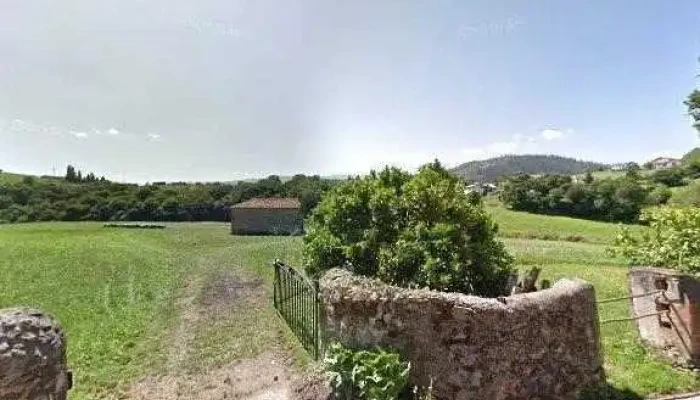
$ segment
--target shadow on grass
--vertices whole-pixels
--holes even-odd
[[[644,400],[644,397],[629,389],[623,389],[617,388],[607,383],[604,387],[593,390],[586,391],[579,396],[579,400]]]

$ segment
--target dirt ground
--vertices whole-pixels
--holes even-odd
[[[138,400],[164,400],[185,399],[200,400],[231,399],[260,400],[282,400],[291,399],[292,381],[296,376],[296,372],[291,368],[292,361],[283,355],[270,353],[266,353],[254,359],[241,361],[197,375],[169,375],[161,377],[150,377],[140,382],[132,388],[129,399]]]
[[[300,375],[292,355],[279,350],[271,350],[252,359],[240,360],[221,367],[206,369],[202,372],[192,373],[183,367],[192,356],[190,350],[195,339],[195,328],[213,318],[220,312],[230,312],[236,308],[248,305],[252,302],[267,301],[262,281],[254,279],[250,280],[243,279],[230,272],[219,274],[200,282],[195,279],[184,283],[181,293],[176,302],[176,307],[179,311],[178,322],[169,339],[172,345],[168,353],[166,368],[167,372],[160,376],[150,376],[136,383],[128,390],[127,400],[173,400],[177,399],[200,400],[231,399],[260,400],[283,400],[292,399],[292,386]]]

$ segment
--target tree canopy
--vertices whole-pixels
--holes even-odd
[[[588,219],[624,222],[636,222],[643,206],[649,204],[649,189],[645,188],[634,174],[629,174],[623,178],[615,179],[585,180],[576,183],[571,176],[557,175],[547,175],[536,177],[525,174],[520,174],[509,178],[504,182],[501,189],[500,198],[503,203],[514,210],[544,214],[565,215]],[[654,198],[664,202],[668,199],[665,192],[656,194]]]
[[[694,123],[693,125],[696,129],[700,131],[700,90],[697,89],[690,93],[688,97],[684,103],[686,106],[689,114],[693,119]]]
[[[320,200],[323,193],[334,185],[336,181],[323,179],[318,176],[298,175],[285,182],[273,175],[256,182],[215,183],[169,183],[159,182],[143,185],[117,183],[97,178],[94,173],[84,174],[69,165],[64,179],[37,178],[29,176],[0,185],[0,222],[65,221],[91,220],[102,221],[227,221],[229,206],[256,197],[282,196],[299,198],[304,212],[308,213]]]

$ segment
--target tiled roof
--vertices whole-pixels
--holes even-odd
[[[297,209],[301,208],[301,204],[297,198],[289,198],[274,197],[270,198],[254,198],[232,206],[232,208],[264,209]]]

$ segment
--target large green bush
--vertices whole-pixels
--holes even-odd
[[[334,267],[345,267],[365,276],[377,277],[388,283],[410,287],[428,287],[435,290],[471,293],[487,296],[494,296],[502,293],[506,277],[511,271],[512,259],[500,241],[496,240],[497,227],[478,200],[468,198],[460,181],[436,162],[424,166],[414,175],[392,168],[340,184],[327,193],[307,221],[304,251],[306,270],[315,275]]]
[[[651,229],[636,238],[627,227],[623,227],[615,242],[615,247],[611,249],[613,253],[621,255],[629,259],[632,265],[654,266],[674,269],[684,272],[696,274],[700,272],[700,209],[692,207],[680,208],[663,207],[649,210],[642,215],[642,219],[648,222]]]

